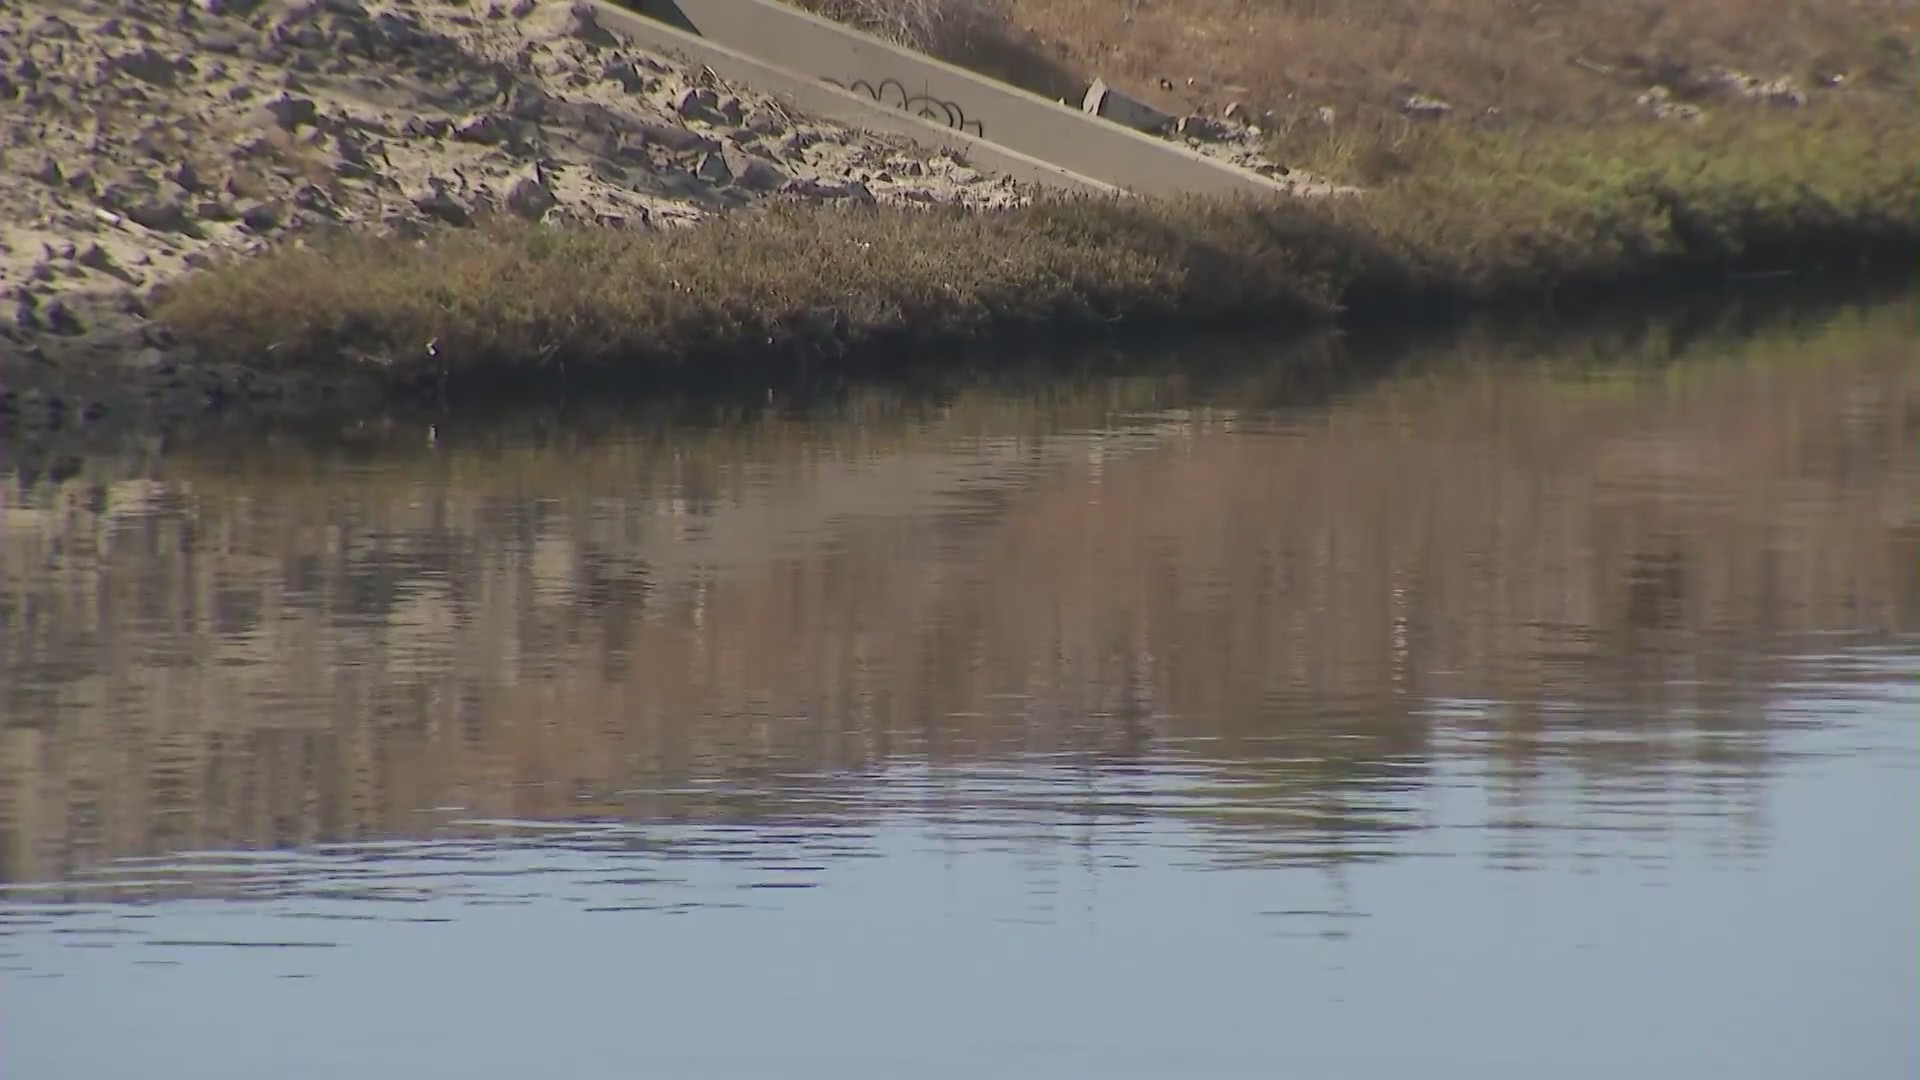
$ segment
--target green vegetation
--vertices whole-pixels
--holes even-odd
[[[1340,318],[1398,318],[1510,302],[1567,302],[1743,272],[1807,272],[1872,264],[1909,270],[1920,234],[1920,161],[1905,123],[1781,110],[1756,116],[1732,136],[1706,124],[1609,127],[1536,142],[1513,133],[1433,135],[1422,151],[1430,164],[1358,198],[1270,203],[1056,200],[1002,213],[777,205],[660,232],[498,226],[442,233],[424,243],[351,236],[220,265],[179,282],[157,313],[184,340],[216,358],[277,366],[369,364],[400,385],[707,377],[777,374],[800,362],[898,363],[900,357],[991,342],[1252,323],[1284,329]]]

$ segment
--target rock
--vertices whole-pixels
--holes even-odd
[[[435,36],[426,30],[417,17],[384,10],[370,20],[363,29],[356,28],[356,37],[369,47],[370,52],[405,52],[424,47],[434,42]]]
[[[711,184],[722,185],[729,183],[733,180],[733,172],[722,154],[710,152],[701,156],[693,171],[699,178]]]
[[[196,193],[204,189],[204,183],[191,161],[183,160],[166,173],[167,178],[187,192]]]
[[[717,116],[718,95],[713,91],[705,88],[687,88],[675,96],[673,103],[675,111],[682,117],[706,119]]]
[[[1670,90],[1664,86],[1655,86],[1637,96],[1635,100],[1637,104],[1647,109],[1658,119],[1694,122],[1703,118],[1702,110],[1694,104],[1674,101]]]
[[[516,19],[526,18],[532,12],[535,6],[535,0],[515,0],[508,12]]]
[[[750,155],[742,155],[743,159],[739,167],[735,170],[737,181],[741,186],[758,191],[770,191],[777,190],[789,182],[790,178],[786,171],[770,161]]]
[[[281,129],[291,132],[302,126],[313,126],[318,118],[317,106],[311,99],[284,94],[268,103],[263,107]]]
[[[785,134],[786,128],[780,117],[771,109],[757,108],[745,118],[743,129],[745,133],[758,137],[776,138]]]
[[[637,120],[623,111],[610,108],[597,102],[587,101],[557,101],[551,113],[551,122],[558,126],[576,129],[581,132],[592,134],[618,133],[637,129]]]
[[[800,160],[807,149],[824,141],[816,131],[802,129],[790,132],[780,140],[780,152],[791,160]]]
[[[602,79],[618,82],[625,92],[632,94],[644,92],[649,88],[649,81],[631,61],[624,62],[609,62],[602,72]]]
[[[559,204],[539,164],[535,161],[511,180],[505,199],[505,205],[513,213],[528,220],[538,220]]]
[[[1127,96],[1114,89],[1102,79],[1096,78],[1092,82],[1081,103],[1082,111],[1151,134],[1162,133],[1172,125],[1174,117],[1142,102]]]
[[[263,234],[278,228],[282,220],[282,211],[278,205],[269,201],[251,201],[240,208],[239,217],[243,225],[253,233]]]
[[[640,165],[650,165],[651,161],[647,149],[647,145],[643,140],[625,139],[615,139],[605,156],[624,162]]]
[[[745,112],[744,108],[739,98],[735,96],[729,96],[718,101],[715,108],[728,125],[738,126],[743,123]]]
[[[31,178],[50,186],[60,185],[65,179],[63,171],[58,161],[49,155],[30,174]]]
[[[195,204],[193,212],[195,217],[201,220],[216,222],[231,221],[234,216],[232,209],[220,199],[202,199]]]
[[[435,139],[444,138],[454,130],[453,122],[444,118],[434,118],[414,116],[404,122],[400,130],[402,136],[415,139]]]
[[[75,336],[85,332],[85,326],[64,300],[54,299],[40,313],[41,318],[49,331],[57,335],[66,336]]]
[[[456,199],[450,190],[450,184],[440,176],[428,177],[426,189],[411,196],[410,201],[417,210],[428,216],[455,226],[466,226],[472,223],[471,212]]]
[[[591,3],[574,3],[570,10],[570,25],[568,32],[571,36],[595,47],[616,47],[619,43],[617,36],[599,24],[598,10]]]
[[[535,83],[515,80],[506,91],[508,111],[515,119],[536,121],[547,115],[553,104],[551,96]]]
[[[782,190],[787,193],[815,199],[846,200],[869,204],[876,201],[872,192],[864,183],[857,181],[833,183],[810,179],[797,179],[788,183]]]
[[[1223,117],[1228,120],[1243,124],[1248,123],[1249,114],[1247,108],[1241,103],[1236,101],[1229,104],[1222,113]]]
[[[166,87],[173,86],[180,71],[180,62],[166,56],[148,46],[132,53],[116,57],[112,62],[115,68],[151,85]]]
[[[243,18],[254,13],[265,0],[197,0],[199,9],[209,15],[219,17],[223,16]]]
[[[458,141],[483,145],[497,145],[508,140],[513,135],[513,122],[506,117],[495,113],[481,113],[463,120],[453,127],[453,137]]]
[[[148,229],[163,232],[183,231],[191,221],[184,199],[174,192],[159,192],[149,197],[129,204],[122,211],[127,218]]]
[[[1413,94],[1402,100],[1400,108],[1403,113],[1417,118],[1435,120],[1444,118],[1452,112],[1453,106],[1448,103],[1424,94]]]
[[[292,196],[293,205],[299,209],[329,218],[338,219],[340,215],[338,208],[333,205],[331,198],[326,191],[310,183],[298,185]]]
[[[1225,141],[1236,134],[1230,127],[1208,117],[1196,114],[1180,118],[1176,125],[1176,131],[1187,138],[1210,142]]]
[[[640,133],[648,143],[662,146],[675,153],[710,152],[720,149],[718,142],[685,128],[671,125],[650,123],[641,125]]]

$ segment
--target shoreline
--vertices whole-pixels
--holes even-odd
[[[1388,324],[1439,331],[1481,312],[1566,311],[1688,292],[1911,280],[1920,243],[1920,166],[1906,153],[1920,124],[1908,110],[1729,105],[1712,124],[1643,123],[1595,128],[1425,129],[1420,170],[1357,196],[1242,202],[1049,196],[898,141],[804,118],[746,87],[712,87],[701,73],[605,40],[567,4],[539,2],[481,19],[453,0],[331,0],[325,5],[217,5],[196,16],[162,2],[28,1],[1,6],[0,93],[30,106],[0,115],[10,152],[0,171],[0,466],[34,470],[106,446],[164,446],[211,432],[362,423],[459,404],[590,394],[631,401],[719,383],[751,388],[835,380],[893,380],[943,362],[975,367],[1085,344],[1189,334],[1299,335]]]
[[[791,367],[749,386],[736,378],[643,376],[458,387],[450,396],[384,381],[371,371],[340,369],[279,372],[243,364],[196,359],[187,349],[154,347],[154,324],[129,323],[112,331],[62,341],[45,364],[0,347],[0,473],[25,484],[41,478],[58,481],[100,458],[147,459],[223,446],[237,451],[266,439],[339,446],[418,442],[422,431],[491,431],[654,407],[730,408],[815,400],[862,387],[922,393],[1033,373],[1094,377],[1160,370],[1163,353],[1221,344],[1238,357],[1265,340],[1259,325],[1134,329],[1122,334],[1004,339],[922,356],[912,363],[875,362],[886,354],[855,354],[836,364]],[[1871,273],[1695,279],[1685,286],[1583,294],[1549,308],[1538,304],[1429,305],[1402,319],[1348,317],[1293,327],[1271,340],[1272,355],[1330,356],[1357,370],[1301,373],[1310,384],[1359,380],[1395,357],[1465,332],[1488,332],[1562,339],[1692,313],[1751,320],[1758,327],[1852,306],[1894,302],[1913,295],[1920,275],[1904,260]],[[1202,372],[1208,364],[1181,358],[1181,369]]]

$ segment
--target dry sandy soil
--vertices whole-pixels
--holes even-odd
[[[1000,206],[1024,200],[1028,192],[943,154],[794,115],[777,101],[628,45],[563,0],[0,0],[0,444],[25,434],[83,430],[132,413],[177,415],[226,402],[285,399],[288,388],[257,372],[213,372],[182,358],[143,316],[155,286],[221,253],[250,251],[349,227],[415,235],[493,215],[659,229],[767,198]]]

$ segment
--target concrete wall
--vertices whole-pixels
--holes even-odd
[[[599,0],[589,0],[596,9],[597,22],[606,29],[627,36],[645,48],[707,67],[720,77],[784,99],[802,113],[862,130],[900,136],[924,147],[944,147],[958,152],[979,169],[1060,190],[1094,194],[1117,194],[1118,188],[1054,163],[1013,150],[970,133],[879,102],[866,95],[833,86],[816,78],[741,52],[713,40]]]
[[[647,16],[736,51],[823,80],[1022,155],[1139,194],[1273,195],[1288,190],[1260,175],[951,65],[772,0],[619,0]]]

